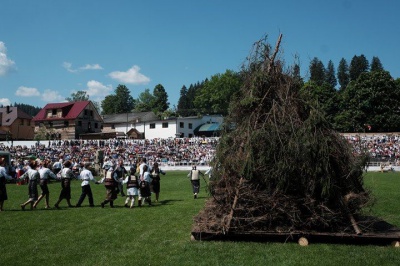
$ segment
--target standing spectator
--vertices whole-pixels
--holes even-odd
[[[69,207],[73,207],[70,201],[71,197],[71,187],[70,187],[72,179],[75,178],[75,177],[71,169],[72,165],[71,161],[67,160],[64,164],[64,168],[61,171],[61,189],[62,187],[58,200],[54,206],[59,209],[59,203],[64,199],[66,199],[68,206]]]
[[[152,179],[151,186],[151,193],[152,191],[155,195],[156,199],[155,201],[157,202],[159,201],[160,185],[160,174],[165,175],[165,172],[160,169],[158,164],[159,163],[155,162],[151,171]]]
[[[195,199],[197,198],[200,188],[200,175],[204,176],[204,174],[198,170],[197,171],[195,164],[193,167],[192,165],[192,170],[189,172],[187,176],[190,177],[191,181],[194,198]]]
[[[113,203],[116,198],[117,198],[117,194],[116,190],[118,181],[117,176],[114,171],[113,167],[109,167],[107,171],[105,177],[99,182],[105,184],[106,192],[106,199],[101,203],[101,207],[104,208],[105,204],[109,203],[111,208],[115,207]]]
[[[48,209],[50,208],[49,201],[49,193],[48,184],[49,178],[57,179],[57,176],[47,167],[50,163],[50,161],[44,160],[38,170],[40,178],[39,182],[42,192],[41,194],[32,207],[36,208],[40,201],[44,198],[45,198],[45,208]]]
[[[6,180],[13,180],[13,179],[7,172],[5,167],[6,161],[4,158],[0,158],[0,212],[5,210],[3,208],[4,201],[8,199],[7,195],[6,184]]]
[[[27,178],[29,180],[28,187],[28,191],[29,199],[24,203],[20,205],[22,210],[25,210],[25,206],[30,203],[30,207],[32,211],[34,203],[38,198],[38,191],[37,187],[40,177],[38,170],[37,171],[38,166],[37,161],[32,160],[29,164],[29,169],[18,179],[23,179]]]
[[[123,161],[124,160],[119,160],[118,163],[117,168],[116,166],[115,172],[119,181],[117,184],[118,184],[117,195],[119,191],[120,192],[122,197],[126,196],[123,190],[123,182],[122,182],[127,174],[128,174],[128,172],[124,166]]]
[[[90,181],[95,182],[93,183],[100,184],[94,178],[90,170],[89,171],[90,164],[89,162],[85,162],[82,170],[79,177],[82,181],[81,185],[82,191],[81,195],[76,206],[76,207],[80,207],[86,196],[87,195],[88,196],[89,204],[90,207],[94,207],[94,203],[92,191],[90,185]]]

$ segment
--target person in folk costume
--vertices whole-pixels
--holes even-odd
[[[196,199],[198,195],[200,188],[200,175],[203,176],[205,175],[197,169],[195,165],[193,167],[192,165],[192,170],[189,172],[187,176],[191,179],[191,181],[193,192],[194,199]]]
[[[147,159],[144,157],[142,157],[140,162],[139,169],[139,175],[140,183],[143,180],[145,171],[144,169],[146,166],[146,171],[150,170],[149,169],[149,166],[147,164]],[[142,204],[143,199],[142,201],[143,196],[141,195],[142,191],[143,190],[139,189],[139,195],[138,202],[139,208]],[[143,187],[145,184],[146,183],[143,183]]]
[[[58,161],[54,162],[54,164],[52,166],[53,173],[57,175],[61,170],[62,168],[63,159],[59,159]]]
[[[29,198],[27,201],[20,205],[22,210],[25,210],[25,206],[29,204],[32,211],[34,204],[38,198],[38,191],[37,186],[39,182],[40,176],[40,175],[37,169],[38,167],[38,162],[33,160],[29,162],[29,169],[18,179],[22,180],[26,178],[28,179],[28,192]]]
[[[103,164],[102,168],[104,171],[104,176],[105,176],[107,172],[110,167],[113,167],[113,163],[111,159],[110,158],[106,156],[105,158],[105,162]]]
[[[74,159],[73,157],[71,164],[72,162],[72,168],[71,168],[73,173],[74,173],[75,176],[78,176],[80,172],[80,165],[75,157]]]
[[[159,198],[160,188],[160,174],[165,175],[166,173],[160,169],[158,164],[159,163],[155,162],[151,171],[152,181],[150,186],[151,190],[155,195],[156,199],[155,201],[158,202]]]
[[[16,176],[17,180],[23,173],[24,175],[25,169],[25,165],[23,160],[21,158],[19,161],[18,159],[18,164],[16,170]],[[24,181],[19,181],[21,182],[17,182],[17,185],[23,185],[24,183]]]
[[[119,189],[119,193],[120,191],[122,197],[126,196],[123,190],[123,184],[122,179],[123,181],[125,177],[128,173],[128,172],[124,166],[123,160],[119,160],[118,163],[117,168],[116,166],[115,173],[117,174],[117,178],[118,178],[120,182],[118,182],[118,187],[117,192]]]
[[[83,166],[78,179],[82,180],[81,186],[82,190],[81,196],[80,197],[76,205],[76,207],[80,207],[86,196],[87,195],[88,196],[89,204],[90,207],[94,207],[93,193],[92,192],[90,185],[90,181],[94,182],[95,184],[99,184],[99,182],[98,181],[94,179],[92,172],[89,170],[91,163],[87,162],[86,161],[83,165]]]
[[[45,208],[48,209],[50,208],[49,201],[49,193],[48,184],[49,178],[57,179],[57,177],[48,167],[51,162],[47,160],[43,160],[45,161],[42,161],[38,171],[40,176],[39,183],[42,192],[38,199],[37,199],[33,205],[34,208],[36,208],[40,201],[44,198],[45,198]]]
[[[71,161],[67,160],[68,161],[65,161],[62,169],[60,175],[61,173],[61,191],[58,200],[54,206],[59,209],[59,203],[64,199],[66,199],[68,206],[69,207],[73,207],[73,206],[70,201],[71,199],[71,187],[70,187],[72,179],[76,178],[74,174],[71,169],[72,165]]]
[[[104,183],[106,190],[106,199],[101,203],[101,207],[104,208],[105,204],[109,203],[111,208],[113,209],[114,205],[113,203],[116,198],[117,200],[117,189],[119,180],[118,179],[113,166],[112,166],[110,167],[109,167],[105,175],[101,180],[99,183]]]
[[[152,178],[150,172],[148,171],[148,167],[149,166],[145,165],[143,167],[143,174],[141,179],[140,180],[140,191],[139,206],[141,206],[144,202],[148,202],[149,206],[152,206],[151,199],[150,182],[151,184]]]
[[[124,180],[122,183],[127,185],[127,197],[125,203],[125,207],[128,207],[133,208],[135,203],[135,198],[137,199],[139,195],[139,179],[135,174],[133,170]],[[129,205],[129,201],[131,201],[130,206]]]
[[[6,161],[4,158],[0,158],[0,212],[5,210],[3,209],[4,201],[8,199],[6,187],[6,184],[7,180],[13,180],[12,176],[8,174],[5,165],[6,167]]]

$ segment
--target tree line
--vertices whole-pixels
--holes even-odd
[[[311,60],[308,68],[309,78],[306,82],[300,75],[300,67],[297,63],[286,72],[295,80],[300,83],[300,90],[302,97],[308,101],[312,102],[324,111],[326,118],[333,128],[341,132],[391,132],[400,131],[400,78],[395,79],[384,68],[379,58],[374,56],[370,64],[365,55],[354,55],[349,64],[345,58],[341,58],[337,70],[330,59],[325,67],[323,62],[316,57]],[[179,92],[178,103],[171,108],[165,88],[160,84],[156,85],[152,91],[145,89],[136,100],[131,96],[130,91],[125,85],[120,84],[115,88],[114,93],[105,97],[103,101],[94,103],[100,114],[114,114],[130,112],[147,112],[152,111],[161,117],[178,116],[184,117],[208,114],[216,114],[227,115],[232,97],[240,97],[239,92],[243,82],[244,70],[238,71],[226,70],[225,74],[217,74],[188,86],[183,85]],[[84,91],[79,91],[66,98],[67,101],[74,101],[89,100],[89,95]],[[14,105],[33,116],[39,112],[40,108],[16,103]]]
[[[300,95],[307,101],[312,102],[325,113],[325,117],[335,130],[342,132],[400,132],[400,78],[395,79],[384,68],[378,57],[373,57],[370,64],[365,55],[354,55],[349,64],[346,59],[341,58],[337,70],[330,59],[326,66],[316,57],[311,60],[308,71],[310,77],[306,82],[300,75],[300,66],[296,64],[288,70],[287,74],[292,76],[294,80],[300,83]],[[177,108],[177,113],[184,116],[207,112],[225,114],[229,113],[229,102],[232,97],[239,97],[238,92],[243,83],[243,72],[235,72],[228,70],[223,74],[218,74],[188,87],[183,86],[181,90]]]

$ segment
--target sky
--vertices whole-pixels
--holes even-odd
[[[400,77],[400,20],[398,16],[400,0],[339,0],[335,1],[321,0],[284,0],[276,1],[254,0],[60,0],[0,0],[0,105],[19,103],[27,104],[42,108],[48,103],[63,102],[76,91],[85,91],[91,100],[101,102],[107,95],[114,94],[117,86],[121,84],[126,86],[135,100],[148,88],[151,93],[156,85],[161,84],[167,92],[171,109],[177,105],[182,87],[197,83],[228,70],[239,71],[253,48],[254,43],[266,36],[273,47],[282,33],[281,52],[286,65],[292,65],[298,58],[302,76],[308,81],[308,68],[311,60],[316,56],[326,67],[330,59],[336,68],[343,57],[349,64],[353,56],[364,54],[370,63],[373,56],[377,56],[385,68],[395,79]]]

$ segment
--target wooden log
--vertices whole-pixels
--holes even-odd
[[[358,236],[359,235],[363,234],[357,223],[353,215],[350,211],[348,207],[348,201],[349,201],[351,197],[355,197],[355,194],[353,193],[348,193],[344,198],[345,207],[348,214],[349,219],[353,228]]]
[[[308,246],[309,244],[309,242],[307,238],[305,237],[300,237],[298,240],[298,244],[301,246]]]
[[[229,232],[231,221],[233,217],[234,211],[235,210],[238,199],[240,187],[244,180],[242,176],[239,181],[239,183],[236,189],[234,200],[234,201],[231,208],[229,216],[228,215],[225,227],[225,231],[226,233]]]
[[[400,247],[400,241],[392,241],[391,246],[399,248],[397,247]]]

